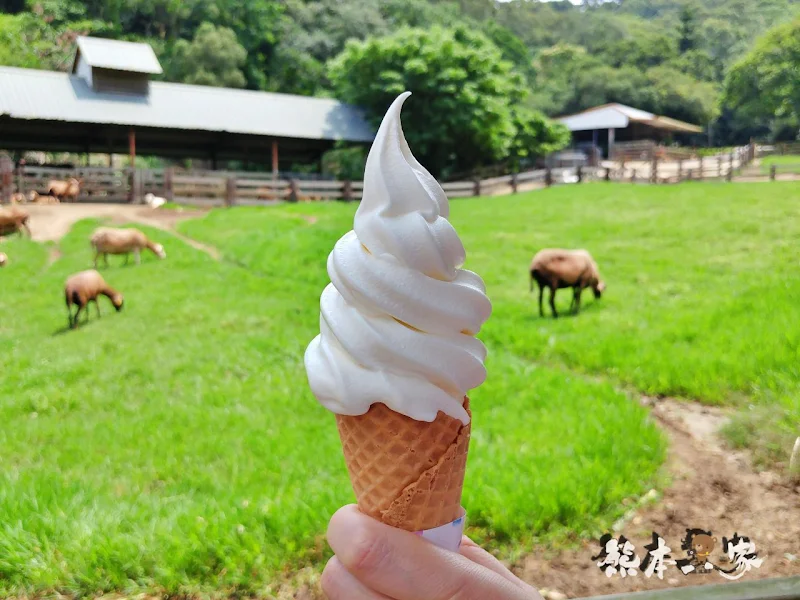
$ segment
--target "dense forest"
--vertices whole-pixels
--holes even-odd
[[[372,120],[378,119],[394,94],[408,87],[417,94],[406,110],[414,131],[412,143],[437,171],[453,171],[499,161],[518,163],[567,143],[564,131],[544,117],[570,113],[613,100],[708,127],[712,144],[740,143],[754,136],[764,139],[794,139],[800,128],[800,0],[599,0],[539,2],[531,0],[193,0],[3,0],[0,18],[0,64],[45,69],[68,70],[77,34],[150,42],[162,63],[166,80],[340,98],[363,106]]]

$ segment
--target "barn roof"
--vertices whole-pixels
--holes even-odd
[[[588,109],[579,113],[558,118],[557,120],[565,125],[572,131],[583,131],[607,129],[624,129],[631,123],[641,123],[653,127],[666,130],[685,133],[700,133],[704,130],[699,126],[667,117],[659,116],[652,113],[617,103],[612,103]]]
[[[214,132],[311,140],[370,142],[375,136],[360,109],[333,99],[151,81],[149,96],[139,96],[95,91],[80,77],[65,73],[0,66],[0,117],[18,120],[29,120]]]
[[[82,57],[92,67],[125,71],[148,74],[162,74],[162,68],[151,46],[147,44],[81,36],[77,38],[77,50],[71,71],[76,72],[79,57]]]

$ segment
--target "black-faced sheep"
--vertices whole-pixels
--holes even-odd
[[[77,325],[80,312],[86,308],[86,321],[88,322],[89,316],[88,303],[93,301],[97,309],[97,316],[101,316],[97,298],[101,295],[108,297],[118,313],[123,307],[123,295],[107,285],[102,276],[96,270],[86,270],[70,276],[66,281],[64,290],[66,306],[68,310],[69,327],[73,328]],[[79,307],[73,316],[72,312],[72,305]]]
[[[558,315],[555,304],[555,295],[557,290],[563,288],[573,288],[573,297],[571,305],[577,315],[580,309],[581,294],[585,288],[591,287],[594,293],[595,298],[600,298],[605,288],[605,284],[600,278],[598,267],[587,250],[543,249],[535,255],[530,266],[530,289],[533,290],[533,282],[536,281],[539,287],[539,310],[540,316],[544,316],[542,301],[545,286],[550,289],[550,296],[549,301],[553,317],[557,319]]]
[[[102,227],[95,230],[90,239],[91,244],[95,251],[94,264],[96,269],[99,256],[103,256],[106,266],[108,265],[108,254],[125,254],[127,264],[130,252],[134,254],[136,264],[140,264],[140,251],[146,247],[161,259],[167,257],[162,245],[149,240],[145,234],[138,229],[130,228],[114,228]]]

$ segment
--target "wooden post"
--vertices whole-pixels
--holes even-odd
[[[605,170],[604,180],[607,182],[610,182],[611,180],[611,168],[609,167],[608,166]]]
[[[677,176],[678,182],[682,181],[683,177],[683,158],[678,159],[678,172]]]
[[[169,167],[164,170],[164,178],[165,196],[168,201],[172,202],[174,198],[174,167]]]
[[[735,166],[735,155],[732,149],[729,154],[729,170],[727,175],[727,179],[729,182],[732,181],[733,174]]]
[[[278,144],[277,140],[272,140],[272,178],[274,182],[278,179],[279,171],[279,153]]]
[[[630,182],[633,183],[635,183],[636,179],[636,170],[637,169],[633,168],[631,174]]]
[[[231,176],[226,179],[226,188],[225,205],[228,207],[234,206],[236,202],[236,177]]]
[[[612,156],[615,139],[615,128],[608,128],[608,154],[609,160],[612,160]],[[624,164],[624,158],[623,160],[623,166]]]
[[[718,165],[718,178],[722,179],[723,175],[723,160],[722,155],[718,155],[718,161],[717,159]]]
[[[770,168],[770,181],[775,181],[776,179],[776,166],[774,163]]]
[[[692,169],[688,169],[687,172],[687,179],[688,181],[692,181],[693,177],[693,171]]]
[[[288,200],[291,202],[297,202],[299,199],[299,190],[298,183],[295,179],[291,179],[289,183],[289,191]]]
[[[353,192],[352,183],[349,179],[343,182],[343,188],[342,199],[345,201],[351,201],[353,198]]]
[[[512,173],[510,182],[512,190],[512,193],[515,194],[518,192],[518,174],[516,173]]]
[[[553,185],[552,171],[550,167],[548,167],[550,166],[546,167],[545,179],[545,183],[546,187],[549,187]]]
[[[698,179],[702,182],[704,175],[703,168],[704,170],[704,160],[703,156],[699,156],[699,175]]]
[[[577,182],[580,183],[583,181],[583,173],[582,166],[578,164],[576,168]]]
[[[129,131],[129,165],[132,169],[135,168],[136,152],[136,142],[135,129],[131,128]]]
[[[477,196],[476,197],[481,195],[481,183],[480,179],[475,179],[474,182],[473,192],[473,196]]]
[[[25,193],[24,186],[24,163],[20,162],[17,166],[15,172],[16,170],[16,191],[20,193]]]
[[[12,191],[13,169],[13,164],[11,160],[5,156],[0,158],[0,203],[10,204]]]
[[[654,153],[652,162],[651,167],[651,183],[656,184],[658,183],[658,163],[659,163],[657,155]]]
[[[129,203],[139,203],[142,198],[141,175],[138,169],[132,168],[129,171]]]

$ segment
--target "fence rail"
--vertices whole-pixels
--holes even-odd
[[[142,203],[148,193],[179,203],[207,206],[260,205],[278,201],[359,200],[363,193],[363,181],[274,179],[269,173],[225,171],[185,171],[172,168],[154,169],[20,167],[16,169],[6,156],[0,159],[0,202],[9,202],[13,193],[34,190],[46,196],[51,181],[75,178],[81,181],[79,202],[117,202]],[[757,164],[760,158],[773,154],[800,152],[800,144],[771,146],[751,144],[714,156],[701,156],[664,158],[653,152],[648,160],[630,160],[606,161],[595,167],[567,167],[538,169],[481,179],[444,182],[443,188],[450,198],[503,195],[560,184],[599,180],[635,183],[666,184],[699,180],[756,181],[800,179],[800,158],[797,165],[778,163],[770,166]],[[640,144],[637,148],[651,147]]]

